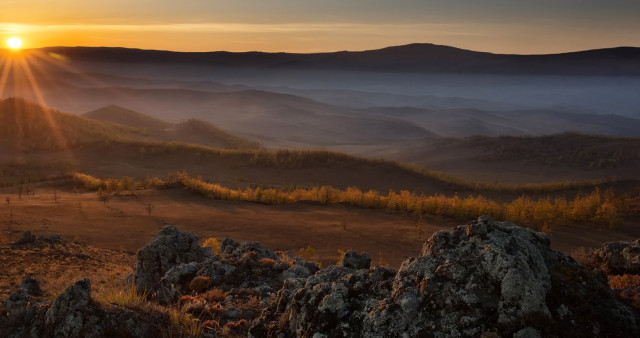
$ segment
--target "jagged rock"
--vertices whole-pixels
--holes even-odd
[[[98,326],[100,319],[98,316],[87,313],[90,308],[91,300],[90,282],[87,277],[66,288],[65,291],[56,298],[49,309],[46,314],[46,325],[55,336],[76,337],[81,337],[88,334],[97,337],[103,335],[103,332],[99,331]],[[85,332],[87,325],[96,327],[94,332]]]
[[[24,232],[19,240],[14,243],[14,244],[19,245],[28,244],[32,243],[36,241],[36,236],[31,234],[31,232],[29,231],[25,231],[27,232]]]
[[[195,263],[181,264],[170,269],[161,279],[157,294],[157,299],[160,303],[165,304],[172,303],[178,300],[180,295],[187,293],[187,286],[191,280],[195,277],[197,272],[201,268],[200,264]]]
[[[424,244],[422,256],[405,261],[396,275],[381,271],[356,270],[343,267],[331,267],[320,271],[303,282],[299,280],[285,284],[278,297],[253,325],[249,332],[255,337],[270,336],[308,337],[321,336],[364,337],[428,337],[479,336],[490,333],[505,337],[517,337],[638,336],[638,328],[632,311],[618,300],[608,287],[606,281],[564,254],[550,250],[548,235],[506,223],[496,222],[482,216],[476,222],[436,233]]]
[[[0,337],[16,338],[21,337],[40,337],[45,336],[45,316],[48,306],[45,302],[34,297],[27,289],[20,287],[19,289],[11,293],[8,299],[2,304],[2,308],[9,312],[4,317],[2,311],[0,311]]]
[[[250,329],[250,335],[254,337],[275,337],[280,335],[312,337],[321,334],[328,336],[359,336],[359,332],[363,332],[363,322],[368,313],[374,310],[379,302],[390,295],[395,271],[384,267],[378,267],[373,270],[368,268],[357,269],[344,266],[330,266],[307,278],[287,279],[283,287],[278,293],[276,300],[266,309]]]
[[[369,269],[370,267],[371,260],[368,254],[364,252],[360,254],[354,251],[347,251],[344,256],[340,264],[345,267],[357,269]]]
[[[250,289],[265,297],[276,292],[286,278],[307,278],[320,269],[317,264],[304,261],[290,253],[280,255],[266,248],[262,244],[254,242],[239,243],[229,238],[225,238],[221,243],[219,254],[202,261],[197,261],[175,265],[165,272],[156,285],[156,298],[160,303],[167,304],[176,302],[183,295],[190,294],[192,290],[189,287],[190,282],[197,276],[209,277],[210,286],[228,291],[234,289]]]
[[[27,275],[23,280],[21,284],[21,288],[24,288],[30,295],[35,296],[39,296],[43,293],[40,287],[40,282],[37,280],[31,277],[31,275]]]
[[[49,243],[57,243],[62,241],[61,237],[59,235],[55,234],[49,236],[47,236],[49,237],[41,236],[37,239],[40,241],[41,241]]]
[[[137,290],[153,293],[157,291],[161,278],[172,268],[177,265],[195,262],[201,262],[207,258],[207,251],[198,245],[198,236],[192,233],[181,233],[175,226],[167,225],[160,232],[148,245],[138,251],[137,258],[137,263],[134,270],[134,279]]]
[[[604,271],[606,274],[613,275],[633,274],[637,275],[640,274],[640,240],[636,240],[634,241],[629,241],[607,242],[599,249],[594,252],[589,259],[589,265],[594,268]]]
[[[18,309],[23,308],[34,299],[32,297],[25,288],[19,288],[18,290],[12,292],[2,305],[2,307],[6,309],[10,312],[12,312]]]
[[[87,277],[66,288],[64,292],[57,297],[46,312],[45,321],[47,336],[56,337],[144,337],[161,336],[161,326],[166,326],[168,318],[153,318],[131,310],[114,306],[103,306],[91,300],[90,282]]]
[[[220,245],[220,249],[219,253],[222,254],[231,254],[236,248],[240,246],[240,243],[228,237],[223,239],[222,243]]]
[[[23,280],[19,288],[10,294],[6,300],[1,306],[10,311],[10,312],[27,307],[28,305],[36,302],[36,299],[33,297],[39,297],[42,293],[39,282],[28,274]]]

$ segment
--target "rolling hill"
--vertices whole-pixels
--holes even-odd
[[[426,140],[421,143],[389,149],[385,157],[431,169],[444,171],[456,176],[474,180],[517,183],[530,182],[542,182],[550,180],[568,180],[610,177],[635,179],[640,168],[640,138],[625,138],[583,134],[579,133],[564,133],[544,136],[500,136],[496,137],[478,136],[459,138],[445,138]]]
[[[142,131],[135,128],[87,119],[49,109],[28,101],[16,98],[11,98],[0,101],[0,141],[6,148],[26,151],[46,149],[51,150],[70,148],[101,142],[116,140],[121,140],[142,135]]]
[[[636,137],[640,136],[640,120],[612,114],[606,115],[577,113],[553,109],[494,111],[475,109],[453,109],[433,110],[411,107],[375,107],[364,111],[374,116],[393,116],[397,119],[409,121],[431,133],[443,137],[464,137],[476,135],[494,136],[509,135],[523,135],[534,136],[547,135],[574,131],[591,134]]]
[[[142,129],[164,129],[170,126],[172,124],[153,117],[139,113],[135,111],[115,105],[108,105],[110,106],[103,107],[84,114],[82,116],[90,119],[124,125]]]
[[[257,149],[261,147],[258,143],[229,133],[222,130],[211,123],[196,119],[189,119],[185,121],[174,124],[128,109],[112,105],[83,114],[82,116],[90,119],[114,123],[142,129],[147,135],[146,139],[164,141],[179,142],[202,145],[210,147],[226,149]]]
[[[472,51],[446,46],[422,43],[396,46],[373,50],[307,54],[247,52],[242,53],[224,52],[204,52],[194,53],[99,47],[54,47],[42,49],[43,53],[57,53],[75,61],[92,62],[176,64],[185,64],[224,67],[295,69],[377,70],[411,72],[468,73],[515,74],[598,75],[640,75],[640,48],[623,47],[545,55],[516,55],[496,54]]]

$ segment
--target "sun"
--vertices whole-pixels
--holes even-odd
[[[15,50],[20,49],[22,45],[22,41],[20,38],[16,37],[12,37],[7,40],[7,44],[9,47],[10,48]]]

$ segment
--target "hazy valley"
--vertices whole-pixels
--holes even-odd
[[[581,297],[606,287],[602,295],[609,326],[627,319],[608,313],[620,300],[581,263],[596,268],[595,250],[606,241],[629,241],[639,238],[640,185],[640,48],[617,48],[551,55],[506,55],[475,52],[428,44],[417,44],[370,51],[309,54],[271,53],[185,53],[115,48],[45,48],[4,55],[0,88],[0,249],[6,254],[0,261],[10,273],[0,277],[0,300],[8,299],[26,273],[43,279],[44,294],[54,300],[68,284],[82,278],[77,272],[84,265],[95,275],[91,285],[75,284],[104,298],[127,285],[126,274],[139,275],[144,250],[170,238],[188,241],[185,255],[196,255],[200,261],[175,261],[171,268],[190,264],[191,273],[179,269],[170,297],[163,288],[151,290],[165,303],[192,307],[183,328],[197,318],[217,321],[209,333],[214,336],[296,334],[295,324],[320,330],[318,320],[296,323],[291,311],[312,315],[312,309],[298,309],[286,292],[277,296],[292,307],[287,314],[257,302],[273,298],[288,277],[310,280],[319,267],[343,264],[317,273],[321,286],[333,283],[324,273],[377,286],[381,295],[362,294],[382,303],[391,301],[391,281],[405,278],[392,269],[410,269],[421,260],[453,256],[459,267],[472,269],[458,253],[475,249],[475,239],[488,247],[539,257],[552,276],[554,293],[567,288],[574,277],[587,281]],[[218,243],[218,265],[242,275],[223,275],[219,295],[201,303],[212,283],[201,289],[188,283],[208,268],[202,243]],[[45,237],[14,244],[26,230]],[[486,329],[513,335],[515,329],[491,323]],[[539,233],[484,219],[481,215],[531,228]],[[245,318],[228,316],[229,305],[249,313]],[[354,316],[367,315],[367,309],[348,303]],[[147,316],[137,329],[155,331]],[[477,219],[442,236],[442,230]],[[369,252],[369,262],[363,265],[358,252]],[[437,270],[443,280],[458,272]],[[639,313],[633,295],[623,297]],[[370,330],[386,330],[381,318]],[[168,224],[199,235],[183,235]],[[51,261],[36,264],[38,252]],[[573,255],[580,264],[550,249]],[[109,321],[113,313],[98,306]],[[240,244],[224,238],[261,243]],[[143,310],[155,315],[169,310]],[[421,286],[420,295],[433,292]],[[502,238],[488,241],[489,233]],[[228,308],[211,308],[215,302]],[[485,259],[486,251],[473,256]]]

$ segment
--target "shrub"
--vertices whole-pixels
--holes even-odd
[[[193,278],[189,284],[189,289],[190,289],[198,293],[203,292],[209,288],[211,284],[211,278],[207,276],[195,276],[197,277]]]
[[[624,274],[626,275],[617,276],[613,275],[609,276],[609,286],[619,294],[622,299],[623,299],[638,310],[640,310],[640,276],[636,275]]]
[[[204,298],[207,302],[211,302],[211,303],[215,302],[219,302],[223,301],[226,297],[226,293],[221,289],[217,288],[215,288],[208,291],[204,294]]]
[[[258,263],[261,265],[267,267],[271,267],[276,264],[276,261],[272,259],[268,258],[263,258],[258,261]]]
[[[209,246],[216,255],[219,253],[220,247],[220,242],[215,238],[209,238],[203,242],[203,247]]]

